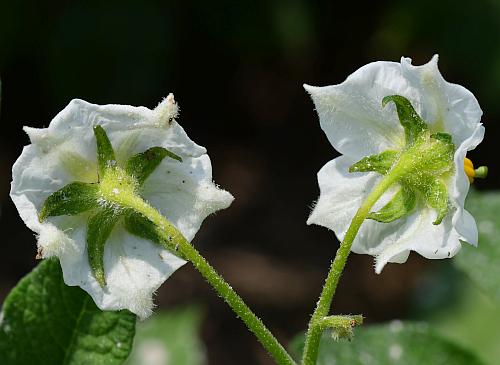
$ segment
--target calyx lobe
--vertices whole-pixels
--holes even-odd
[[[385,107],[391,101],[395,104],[398,117],[405,134],[405,144],[400,150],[386,150],[379,154],[365,157],[351,166],[348,172],[376,172],[382,175],[393,174],[399,189],[389,202],[377,212],[371,212],[367,218],[387,223],[403,217],[411,213],[420,201],[436,211],[437,216],[433,224],[439,225],[448,212],[448,194],[445,182],[454,169],[453,159],[455,150],[451,135],[443,132],[430,133],[429,127],[416,111],[409,100],[399,95],[391,95],[383,98],[381,106]]]
[[[104,266],[104,247],[113,229],[118,222],[123,220],[125,229],[130,233],[152,241],[171,251],[175,251],[171,243],[161,239],[152,223],[124,202],[131,200],[140,200],[139,188],[166,156],[182,163],[182,158],[162,147],[153,147],[143,152],[130,157],[123,168],[118,165],[112,145],[105,131],[101,126],[97,125],[93,128],[97,146],[97,153],[98,181],[94,183],[73,182],[53,193],[46,199],[39,214],[39,219],[41,223],[50,216],[73,215],[89,212],[90,216],[87,223],[87,231],[86,238],[89,263],[94,277],[103,288],[106,284]]]

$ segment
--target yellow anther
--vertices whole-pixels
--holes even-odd
[[[488,174],[488,170],[487,166],[481,166],[475,169],[471,160],[467,158],[464,158],[464,170],[468,178],[470,183],[473,183],[475,177],[476,178],[480,178],[482,179],[486,178]]]
[[[472,161],[466,157],[464,159],[464,166],[469,166],[470,168],[474,168]]]
[[[475,175],[475,172],[473,164],[471,160],[467,158],[464,158],[464,170],[468,178],[470,183],[473,183]]]

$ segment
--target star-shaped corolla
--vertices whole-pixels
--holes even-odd
[[[109,169],[113,181],[119,181],[118,187],[110,186],[107,193],[120,195],[120,186],[131,189],[168,219],[188,240],[192,240],[204,219],[212,213],[229,206],[233,199],[232,195],[213,184],[211,163],[205,149],[192,141],[176,121],[177,107],[172,93],[154,109],[121,105],[94,105],[81,100],[74,100],[53,119],[47,129],[24,128],[31,141],[14,165],[11,196],[23,220],[38,235],[38,258],[57,256],[62,266],[65,284],[72,286],[80,286],[91,295],[98,307],[104,310],[128,309],[142,318],[149,316],[153,306],[152,295],[169,276],[186,262],[172,251],[148,238],[152,237],[141,230],[142,221],[133,221],[134,217],[114,203],[96,201],[92,198],[96,191],[105,195],[107,179],[104,170]],[[110,153],[113,157],[106,160],[105,153]]]
[[[412,250],[427,258],[435,259],[451,257],[457,253],[463,241],[477,246],[478,235],[475,220],[463,207],[470,183],[463,164],[465,159],[467,171],[471,170],[465,158],[467,151],[474,149],[483,140],[484,128],[480,122],[482,112],[474,95],[462,86],[446,82],[438,70],[438,57],[434,56],[429,63],[415,67],[408,58],[402,58],[400,62],[374,62],[360,68],[339,85],[323,87],[304,86],[312,98],[319,116],[321,126],[334,148],[343,155],[325,164],[318,174],[320,196],[307,222],[329,228],[342,240],[358,208],[387,171],[398,164],[398,159],[409,151],[410,132],[405,123],[405,118],[421,125],[428,145],[433,144],[443,149],[451,148],[448,167],[439,171],[445,164],[438,166],[428,159],[429,174],[414,168],[408,178],[402,178],[382,195],[361,227],[351,247],[352,252],[376,256],[375,270],[379,274],[387,262],[404,263]],[[388,213],[397,208],[400,213],[384,221],[382,213]],[[377,169],[372,163],[383,163]],[[440,157],[440,165],[446,158]],[[428,187],[434,184],[433,191]]]

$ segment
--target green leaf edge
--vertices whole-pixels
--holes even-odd
[[[88,293],[84,292],[80,287],[67,286],[62,279],[62,271],[58,258],[50,258],[42,261],[29,273],[23,277],[9,293],[3,303],[0,312],[0,364],[5,365],[55,365],[52,363],[36,362],[40,357],[29,357],[29,362],[19,362],[17,358],[13,360],[5,349],[10,342],[3,341],[7,337],[1,338],[8,333],[4,327],[9,319],[10,308],[19,308],[17,303],[19,295],[25,298],[27,290],[33,281],[40,281],[46,278],[46,275],[55,271],[59,281],[58,285],[68,291],[80,291],[84,295],[82,308],[82,313],[91,304],[99,314],[109,312],[99,310]],[[109,359],[104,362],[100,361],[95,363],[92,355],[89,355],[88,361],[84,362],[77,360],[68,360],[68,351],[74,347],[74,337],[77,332],[76,328],[73,331],[73,337],[68,347],[64,349],[65,354],[62,365],[80,365],[84,364],[113,365],[119,365],[126,361],[132,351],[133,340],[135,335],[136,315],[126,310],[112,311],[121,316],[122,324],[127,322],[132,326],[131,331],[131,335],[125,345],[121,349],[127,349],[124,357],[115,361],[109,361]],[[46,336],[41,341],[49,341],[51,336]],[[22,349],[23,354],[30,349]],[[25,332],[28,337],[34,334]],[[7,325],[11,328],[14,324],[10,323]],[[33,342],[31,338],[29,341],[32,346]],[[25,322],[30,319],[22,318]],[[25,323],[22,323],[23,328]]]

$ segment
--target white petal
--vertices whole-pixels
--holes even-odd
[[[401,63],[389,62],[376,62],[363,66],[352,74],[342,83],[334,86],[320,87],[305,86],[306,90],[310,93],[319,116],[321,126],[334,148],[340,152],[358,160],[365,156],[381,152],[388,149],[400,147],[404,136],[393,105],[382,108],[381,103],[384,96],[396,94],[404,96],[410,100],[417,111],[430,126],[432,131],[450,133],[455,144],[459,145],[473,134],[480,120],[482,112],[474,95],[462,86],[446,82],[441,75],[437,66],[438,57],[436,55],[430,62],[421,66],[413,66],[409,58],[402,58]]]
[[[400,263],[405,261],[399,261],[402,255],[407,258],[410,251],[414,251],[429,259],[440,259],[452,257],[457,253],[461,246],[459,238],[460,236],[453,227],[451,223],[451,217],[446,217],[441,224],[437,225],[432,224],[436,216],[435,212],[426,208],[421,208],[409,216],[400,220],[399,225],[395,225],[398,221],[390,223],[393,232],[390,232],[376,227],[376,222],[371,223],[365,222],[366,226],[361,227],[364,233],[365,242],[358,242],[358,253],[365,253],[367,245],[366,238],[373,242],[379,242],[378,247],[371,248],[371,252],[376,256],[376,262],[375,269],[376,273],[380,273],[387,262],[396,262]]]
[[[12,170],[13,180],[11,184],[11,191],[10,195],[19,212],[21,217],[28,227],[37,233],[40,233],[41,227],[38,218],[38,212],[46,198],[53,193],[72,181],[71,173],[63,167],[62,159],[57,151],[53,151],[49,153],[42,153],[35,145],[30,145],[23,148],[22,154],[14,164]]]
[[[464,170],[464,159],[468,151],[473,149],[482,141],[484,134],[484,128],[481,124],[477,124],[474,132],[458,146],[454,156],[455,171],[448,184],[448,190],[450,202],[454,209],[452,223],[461,236],[461,239],[475,246],[477,245],[478,237],[478,232],[474,218],[464,209],[464,204],[470,185],[468,178]]]
[[[11,187],[11,197],[28,227],[38,234],[38,245],[42,257],[58,256],[62,265],[65,282],[69,285],[79,285],[92,296],[102,310],[128,309],[143,318],[151,313],[152,295],[162,282],[185,262],[154,244],[129,234],[118,224],[106,244],[104,258],[107,285],[103,291],[91,274],[86,251],[86,214],[70,217],[51,217],[43,224],[38,221],[38,212],[48,196],[73,181],[97,182],[96,153],[96,144],[92,126],[98,124],[104,127],[116,151],[118,161],[123,163],[130,157],[151,147],[161,146],[183,157],[182,163],[166,157],[155,172],[149,177],[144,186],[144,195],[173,222],[188,239],[192,239],[204,218],[209,214],[228,206],[233,199],[230,194],[216,187],[212,180],[211,164],[205,149],[190,140],[180,125],[172,119],[177,115],[177,106],[170,95],[155,110],[122,105],[94,105],[81,100],[74,100],[44,129],[25,128],[33,144],[24,148],[20,157],[13,166],[13,181]]]
[[[376,257],[376,273],[380,272],[387,262],[405,263],[410,251],[415,251],[428,258],[442,258],[451,257],[460,249],[459,235],[454,229],[449,215],[438,227],[432,224],[436,217],[436,212],[418,206],[413,214],[390,223],[382,223],[367,219],[363,223],[352,245],[352,251],[361,254],[369,254]],[[348,156],[341,156],[327,163],[318,174],[318,180],[320,187],[320,197],[307,223],[321,225],[333,230],[339,240],[343,239],[352,219],[359,207],[381,177],[374,173],[349,173],[348,168],[353,162]],[[398,187],[394,187],[381,197],[371,211],[376,211],[388,202]]]
[[[407,80],[411,87],[418,91],[420,96],[421,114],[422,118],[429,124],[432,130],[451,134],[454,142],[456,146],[460,145],[473,134],[480,122],[482,111],[477,100],[471,92],[462,86],[445,81],[438,69],[438,57],[436,54],[428,63],[420,66],[412,66],[410,58],[401,58],[401,64],[403,75]]]
[[[152,295],[165,280],[176,270],[186,262],[150,241],[131,235],[121,226],[116,226],[106,244],[104,258],[104,266],[106,278],[106,288],[102,289],[91,273],[87,257],[87,252],[85,243],[86,227],[82,226],[72,231],[70,235],[83,253],[75,256],[72,252],[66,252],[59,256],[64,275],[65,284],[73,286],[80,286],[91,295],[98,307],[104,310],[117,310],[125,308],[136,314],[143,319],[151,314],[153,306]]]
[[[234,199],[231,194],[217,187],[212,181],[212,169],[208,154],[195,158],[185,158],[182,163],[172,159],[165,159],[147,179],[143,187],[143,196],[177,227],[188,240],[192,239],[203,221],[207,216],[219,210],[227,208]]]
[[[454,223],[455,229],[460,235],[460,239],[474,246],[478,246],[478,230],[477,225],[474,218],[468,211],[464,209],[461,216],[457,214],[458,219]]]
[[[386,96],[396,94],[403,95],[412,99],[418,96],[415,89],[410,88],[406,80],[401,73],[401,67],[399,63],[391,62],[374,62],[362,67],[349,76],[343,83],[334,86],[318,87],[304,85],[305,89],[310,93],[319,116],[321,127],[336,150],[356,160],[371,154],[379,153],[385,150],[401,147],[404,140],[404,132],[393,107],[389,106],[382,108],[382,99]]]
[[[344,155],[330,161],[322,167],[318,173],[318,182],[320,190],[320,196],[310,216],[307,221],[307,224],[315,224],[323,226],[334,231],[340,240],[343,238],[350,222],[366,195],[374,186],[377,180],[377,175],[374,173],[363,174],[355,173],[349,173],[348,169],[355,161]]]

